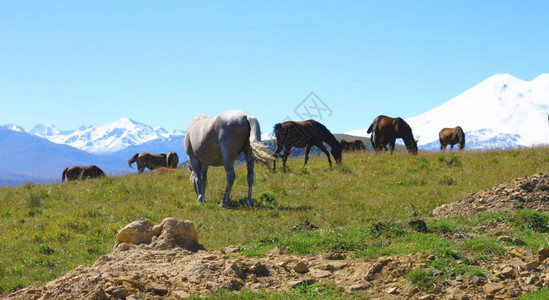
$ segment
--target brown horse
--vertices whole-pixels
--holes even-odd
[[[417,146],[417,141],[414,139],[411,127],[401,118],[392,118],[381,114],[380,116],[376,117],[366,132],[371,134],[371,139],[372,145],[377,153],[384,150],[387,151],[387,143],[390,147],[391,154],[393,153],[396,139],[400,138],[404,141],[406,148],[410,154],[417,154],[418,151]]]
[[[104,177],[107,175],[100,168],[95,165],[91,165],[89,166],[84,168],[81,172],[79,176],[79,180],[83,180],[93,178],[99,178]]]
[[[179,159],[178,156],[176,152],[175,152],[172,151],[167,154],[167,167],[176,169],[179,163]]]
[[[62,182],[64,182],[66,177],[68,183],[70,181],[83,180],[91,178],[99,178],[107,175],[98,167],[94,165],[88,166],[74,166],[65,168],[62,174]]]
[[[365,151],[366,149],[364,144],[360,139],[348,140],[344,140],[343,138],[340,142],[340,145],[343,151]]]
[[[450,148],[452,151],[455,144],[459,144],[459,150],[463,150],[465,146],[465,135],[461,127],[459,126],[453,128],[443,128],[439,133],[439,139],[441,146],[441,151],[444,152],[447,145],[450,145]]]
[[[134,162],[137,162],[138,170],[139,173],[143,173],[146,167],[150,170],[161,167],[167,167],[167,155],[163,153],[159,154],[153,154],[145,152],[140,152],[142,153],[137,153],[128,161],[128,165],[131,167]]]
[[[331,148],[331,153],[338,164],[342,163],[342,150],[339,142],[323,124],[313,120],[308,120],[299,122],[293,121],[289,121],[275,124],[274,129],[275,137],[276,135],[277,148],[275,152],[275,157],[280,156],[280,153],[284,147],[284,152],[282,155],[283,166],[285,167],[287,159],[290,153],[292,147],[302,148],[305,147],[305,160],[304,167],[306,167],[310,151],[312,146],[316,146],[327,155],[330,168],[332,165],[330,154],[323,144],[325,141]],[[273,171],[276,171],[276,159],[274,162]]]

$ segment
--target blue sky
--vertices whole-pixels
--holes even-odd
[[[412,117],[438,106],[494,74],[507,73],[528,81],[549,70],[549,1],[196,1],[0,1],[0,125],[12,123],[25,127],[47,122],[67,131],[83,125],[103,125],[123,117],[168,129],[186,129],[190,120],[200,113],[214,115],[226,109],[238,108],[257,116],[265,132],[286,118],[297,120],[301,117],[293,111],[313,91],[332,113],[319,118],[333,133],[366,128],[377,114]]]

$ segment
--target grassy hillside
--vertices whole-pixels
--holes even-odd
[[[167,217],[192,220],[198,230],[200,242],[208,249],[217,249],[229,245],[239,245],[247,255],[260,255],[282,243],[289,245],[290,251],[297,253],[333,250],[351,251],[355,255],[367,258],[388,254],[439,251],[476,251],[475,245],[461,245],[457,247],[436,234],[450,231],[469,230],[471,223],[492,222],[494,217],[518,226],[513,234],[519,235],[531,249],[547,243],[547,233],[520,227],[514,216],[505,214],[468,220],[459,218],[442,221],[429,219],[428,214],[438,205],[458,200],[471,193],[517,177],[522,177],[549,170],[549,147],[508,151],[451,153],[443,154],[422,152],[415,157],[402,153],[375,155],[371,153],[344,153],[343,164],[329,170],[325,156],[312,157],[306,170],[301,168],[303,161],[299,158],[289,160],[289,169],[272,174],[262,165],[256,166],[254,197],[259,204],[257,208],[223,209],[217,205],[225,188],[225,174],[223,168],[212,168],[209,173],[209,181],[205,205],[197,206],[195,192],[188,180],[189,172],[183,169],[164,173],[151,173],[93,180],[79,183],[40,185],[29,184],[18,188],[0,188],[0,292],[6,292],[23,286],[43,284],[82,264],[90,264],[112,249],[116,232],[130,222],[143,217],[158,222]],[[418,238],[403,224],[412,217],[412,206],[425,218],[431,228],[438,228],[425,246],[409,243]],[[232,195],[237,201],[247,195],[245,165],[236,169],[237,176]],[[306,219],[322,229],[314,233],[302,233],[291,229]],[[497,249],[489,253],[498,253],[499,246],[489,239],[488,246]],[[363,232],[381,232],[385,234],[370,236]]]

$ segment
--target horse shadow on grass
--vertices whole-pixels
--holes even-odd
[[[312,206],[306,205],[298,205],[294,206],[288,205],[280,205],[274,201],[265,201],[265,199],[253,199],[253,207],[250,207],[247,203],[247,199],[248,198],[244,197],[237,200],[230,199],[228,205],[224,208],[235,210],[243,210],[247,209],[260,210],[258,209],[267,210],[292,211],[307,211],[313,208]]]

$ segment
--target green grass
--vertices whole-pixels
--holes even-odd
[[[524,295],[519,298],[521,300],[542,300],[549,299],[549,289],[547,288],[543,288],[535,292]]]
[[[487,259],[501,254],[506,244],[487,234],[484,229],[497,222],[509,224],[509,235],[525,241],[525,248],[536,249],[541,245],[547,246],[547,214],[529,211],[512,214],[491,214],[468,218],[431,219],[427,216],[436,206],[459,200],[471,193],[538,172],[549,170],[549,147],[507,151],[451,153],[422,153],[414,157],[403,153],[375,155],[371,153],[344,153],[344,165],[328,168],[326,156],[312,157],[306,170],[302,168],[303,158],[289,159],[287,170],[271,173],[262,165],[257,165],[253,196],[258,205],[254,208],[222,209],[218,205],[225,188],[225,174],[222,168],[210,168],[206,204],[198,206],[193,188],[188,180],[188,171],[184,170],[162,174],[138,174],[93,180],[79,183],[38,185],[29,184],[16,188],[0,188],[0,292],[4,293],[20,287],[43,284],[82,264],[90,265],[112,249],[117,231],[130,222],[144,217],[156,222],[168,217],[191,220],[195,223],[201,243],[208,249],[219,249],[228,245],[239,245],[246,255],[263,255],[274,247],[284,245],[293,253],[314,253],[326,251],[336,251],[367,259],[394,254],[423,253],[433,257],[430,265],[446,273],[481,274],[468,260]],[[238,166],[232,195],[236,203],[247,196],[246,166]],[[419,233],[407,224],[414,212],[425,219],[429,232]],[[305,232],[292,229],[306,219],[320,228]],[[474,234],[481,237],[466,240],[454,238],[455,235]]]

